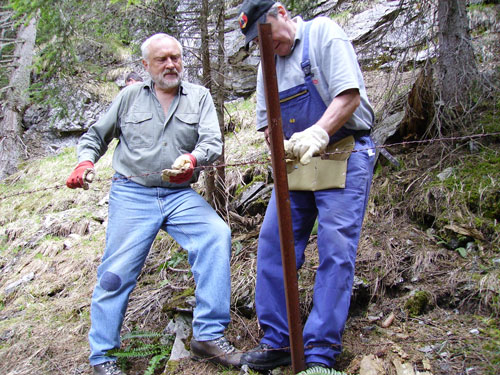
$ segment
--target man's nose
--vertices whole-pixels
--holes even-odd
[[[165,66],[168,68],[174,68],[175,66],[173,59],[171,57],[167,57],[167,59],[165,61]]]

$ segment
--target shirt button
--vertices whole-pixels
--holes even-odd
[[[166,146],[167,146],[167,142],[164,142],[163,145]]]

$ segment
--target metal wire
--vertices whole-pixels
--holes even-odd
[[[385,149],[398,146],[408,146],[435,143],[438,142],[461,141],[487,137],[500,136],[500,132],[495,132],[493,133],[486,133],[455,137],[444,137],[425,140],[405,141],[403,142],[376,146],[351,151],[354,152],[362,152],[370,150]],[[269,154],[266,152],[257,159],[246,161],[239,161],[231,163],[209,165],[196,167],[197,170],[203,170],[217,168],[234,168],[251,165],[261,165],[270,164]],[[10,198],[28,194],[36,193],[51,190],[61,189],[67,187],[63,183],[49,187],[36,189],[0,196],[0,201]],[[163,171],[156,171],[134,176],[126,176],[118,178],[115,177],[111,178],[111,181],[129,180],[135,177],[146,177],[161,174]],[[332,152],[322,154],[322,156],[326,156],[345,153],[342,151]],[[97,178],[95,178],[93,182],[106,182],[110,180]],[[262,156],[266,156],[268,160],[262,160]]]

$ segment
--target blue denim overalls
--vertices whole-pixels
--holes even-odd
[[[342,189],[332,189],[317,191],[290,191],[290,201],[296,258],[298,270],[304,262],[304,252],[316,219],[318,217],[318,234],[317,243],[319,258],[319,266],[316,274],[312,309],[303,330],[306,362],[319,362],[333,367],[335,356],[341,352],[341,341],[349,307],[357,247],[370,187],[374,160],[374,152],[361,151],[352,153],[348,161],[346,187]],[[275,196],[274,190],[259,235],[257,267],[256,306],[259,323],[264,332],[261,342],[276,348],[289,347],[289,338],[278,225]],[[312,22],[306,22],[303,41],[302,66],[304,73],[304,83],[280,93],[281,109],[284,136],[288,139],[294,133],[305,129],[312,125],[322,116],[326,107],[313,82],[309,57],[309,28]],[[367,132],[358,132],[342,128],[330,140],[330,144],[351,134],[356,138],[355,150],[365,149],[374,146]]]

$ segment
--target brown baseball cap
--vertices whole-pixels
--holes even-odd
[[[242,32],[245,36],[245,47],[249,48],[248,47],[249,43],[253,40],[258,36],[258,30],[257,25],[260,23],[265,23],[266,19],[267,12],[275,3],[275,1],[269,0],[245,0],[242,5],[240,12],[239,19],[238,19],[240,28]]]

